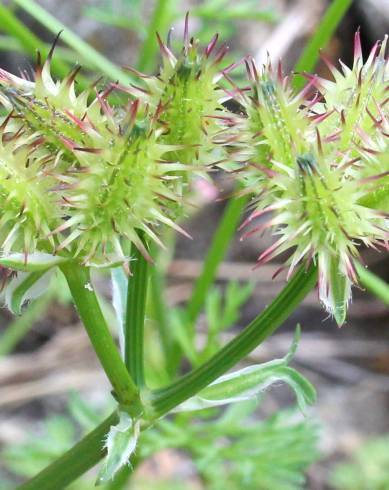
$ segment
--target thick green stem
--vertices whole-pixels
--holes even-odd
[[[156,412],[161,416],[174,406],[196,393],[229,369],[239,360],[258,345],[282,323],[315,284],[317,273],[312,267],[306,274],[301,269],[271,305],[232,341],[206,363],[168,387],[154,393],[153,401]],[[94,465],[103,457],[102,440],[112,424],[117,422],[116,414],[105,421],[63,456],[40,473],[34,478],[19,488],[19,490],[56,490],[64,488]],[[318,28],[314,37],[305,50],[296,67],[296,71],[308,71],[317,60],[317,49],[325,45],[352,1],[353,0],[334,0]],[[190,304],[191,318],[195,319],[201,309],[209,287],[215,276],[218,265],[229,243],[224,233],[218,231],[207,258],[208,271],[206,266],[196,284]],[[149,28],[148,38],[140,57],[140,64],[145,68],[154,56],[150,45],[158,13],[158,7]],[[224,218],[224,227],[229,230],[233,225],[232,220]],[[305,83],[301,77],[294,82],[297,89]],[[230,202],[229,206],[238,207],[238,200]],[[164,7],[166,0],[159,0],[158,5]],[[230,213],[238,216],[238,210]],[[245,205],[243,201],[239,214]]]
[[[110,333],[96,296],[91,284],[89,269],[70,262],[63,265],[61,268],[67,280],[75,304],[97,355],[107,376],[112,384],[115,394],[119,402],[127,407],[131,405],[134,401],[138,400],[138,390],[134,382],[128,372],[123,362],[113,339]]]
[[[190,372],[169,386],[156,391],[152,394],[151,401],[156,417],[163,415],[176,406],[197,393],[226,372],[260,344],[277,329],[294,310],[316,283],[317,279],[317,267],[311,266],[307,272],[302,267],[288,283],[274,301],[239,334],[210,359],[198,368]]]
[[[129,279],[128,283],[125,328],[125,363],[129,372],[137,385],[141,387],[144,385],[144,326],[148,279],[149,264],[136,247],[132,255],[134,260],[131,263],[132,275]]]
[[[30,480],[18,487],[19,490],[60,490],[64,489],[71,483],[95,465],[105,454],[103,443],[105,437],[111,425],[115,425],[118,420],[116,411],[106,419],[95,429],[62,456]]]
[[[154,392],[152,400],[155,411],[155,416],[161,416],[165,414],[172,408],[193,395],[223,374],[252,350],[279,327],[283,321],[287,318],[315,285],[317,278],[316,268],[312,267],[306,272],[302,269],[294,276],[276,299],[244,330],[232,341],[225,346],[221,351],[200,367],[166,388]],[[58,490],[63,488],[94,465],[103,457],[102,442],[103,436],[109,431],[109,426],[114,424],[118,420],[112,416],[75,446],[62,457],[47,468],[33,479],[21,486],[18,490]],[[54,486],[50,486],[53,480],[55,482]]]
[[[202,308],[209,289],[213,283],[220,263],[223,259],[231,242],[232,237],[236,231],[237,226],[243,210],[247,203],[248,197],[243,195],[243,197],[233,198],[228,203],[219,225],[213,237],[212,242],[204,262],[202,271],[196,282],[190,299],[187,308],[189,319],[193,324]]]
[[[181,351],[172,331],[169,315],[169,307],[166,296],[166,274],[173,257],[175,248],[176,235],[173,229],[165,227],[162,240],[167,249],[163,249],[155,244],[151,244],[151,253],[156,262],[150,269],[150,292],[149,299],[153,317],[157,325],[161,345],[163,353],[164,367],[169,376],[173,377],[176,372],[181,356]]]

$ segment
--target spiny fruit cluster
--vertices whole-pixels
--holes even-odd
[[[144,89],[136,86],[123,87],[113,83],[98,91],[96,84],[81,93],[76,92],[75,79],[80,67],[75,68],[63,81],[54,81],[50,73],[52,50],[42,67],[39,58],[34,82],[0,71],[0,101],[6,112],[0,130],[0,191],[2,199],[0,214],[0,239],[2,255],[17,251],[24,253],[27,261],[30,254],[39,251],[77,257],[84,263],[107,263],[127,259],[122,242],[132,243],[148,256],[147,251],[140,236],[145,235],[160,244],[156,228],[162,223],[183,232],[175,221],[191,176],[197,173],[203,176],[213,157],[212,137],[217,131],[216,122],[206,117],[221,109],[221,100],[225,95],[216,84],[220,78],[218,67],[226,52],[226,47],[217,48],[217,37],[202,51],[196,40],[189,40],[186,20],[185,44],[178,58],[160,41],[163,64],[159,75],[152,77],[141,76],[146,82]],[[108,99],[114,90],[129,93],[121,107],[112,107]]]
[[[357,282],[354,260],[358,257],[360,245],[374,247],[387,244],[389,228],[388,213],[389,168],[388,149],[388,107],[389,70],[385,52],[387,40],[374,46],[367,61],[363,62],[359,32],[355,35],[355,55],[352,70],[342,64],[342,73],[326,60],[334,77],[334,82],[306,74],[309,82],[300,94],[293,94],[288,77],[283,77],[281,67],[275,73],[270,63],[259,73],[253,61],[246,61],[251,87],[251,92],[240,91],[240,100],[248,117],[236,117],[235,126],[239,135],[232,158],[244,165],[243,180],[256,198],[253,211],[245,222],[244,226],[255,220],[260,222],[245,235],[270,229],[277,240],[257,258],[260,264],[287,250],[292,250],[287,261],[290,276],[297,264],[317,262],[319,270],[319,296],[329,312],[334,315],[339,324],[343,323],[351,293],[351,285]]]
[[[145,234],[158,243],[158,225],[163,224],[181,230],[175,223],[192,176],[215,165],[233,172],[253,197],[251,213],[241,227],[251,226],[244,235],[270,230],[277,240],[258,258],[259,263],[267,262],[281,252],[291,250],[287,262],[289,276],[298,264],[316,262],[319,268],[319,292],[322,302],[339,323],[343,323],[353,283],[358,282],[354,262],[358,257],[360,245],[372,246],[387,245],[388,232],[389,182],[388,142],[389,128],[387,101],[389,70],[385,55],[386,41],[376,44],[365,63],[362,57],[359,33],[355,36],[355,55],[352,69],[342,65],[342,72],[327,61],[334,77],[332,82],[309,74],[307,86],[299,93],[293,92],[290,77],[284,76],[280,65],[275,71],[269,62],[259,70],[252,59],[245,58],[249,86],[242,89],[236,86],[228,74],[237,64],[220,69],[220,64],[228,49],[224,45],[218,48],[216,35],[203,51],[196,40],[189,38],[186,18],[183,48],[177,58],[158,36],[163,62],[158,76],[148,76],[132,70],[140,80],[139,86],[112,84],[100,91],[95,84],[81,94],[75,91],[76,68],[62,81],[54,82],[50,74],[52,51],[43,66],[38,62],[34,83],[0,70],[0,100],[6,112],[0,128],[0,192],[3,198],[0,213],[0,240],[2,253],[23,252],[26,258],[35,251],[78,257],[84,263],[108,263],[113,259],[126,260],[123,241],[131,242],[148,255],[139,234]],[[122,107],[112,107],[109,102],[110,93],[117,90],[128,95]],[[240,114],[230,113],[222,103],[233,97],[243,108]]]

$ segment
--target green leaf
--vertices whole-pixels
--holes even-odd
[[[116,268],[120,266],[123,266],[123,262],[124,263],[130,259],[129,257],[124,257],[120,256],[120,257],[114,254],[115,255],[108,255],[105,257],[103,262],[98,262],[88,261],[86,265],[89,267],[104,270],[109,270],[113,268]]]
[[[30,272],[43,271],[68,261],[69,259],[62,257],[40,252],[35,252],[27,256],[27,260],[25,255],[21,253],[13,253],[0,256],[0,265],[17,271]]]
[[[309,381],[296,370],[288,366],[288,364],[296,350],[301,329],[297,328],[295,338],[291,347],[287,355],[282,359],[272,361],[258,365],[253,365],[226,375],[222,376],[203,390],[196,396],[186,401],[180,405],[174,410],[175,412],[199,410],[212,407],[253,399],[257,397],[266,389],[272,385],[281,381],[287,384],[294,390],[300,410],[304,412],[307,406],[315,401],[315,389]]]
[[[146,36],[141,45],[141,48],[138,54],[138,60],[137,65],[139,70],[144,71],[152,70],[154,65],[155,57],[158,52],[157,44],[155,41],[155,32],[163,32],[167,30],[172,19],[173,10],[174,8],[171,0],[156,0],[152,16],[148,24]]]
[[[53,270],[46,270],[48,269],[31,272],[22,272],[7,285],[5,292],[5,304],[13,314],[20,314],[23,304],[38,297],[46,291],[52,275]]]
[[[186,374],[176,381],[165,387],[152,392],[150,397],[152,407],[153,417],[162,415],[200,392],[233,367],[277,329],[315,285],[317,281],[317,269],[315,265],[311,265],[308,270],[303,266],[295,273],[286,286],[270,305],[265,308],[249,325],[209,359],[197,368]]]
[[[136,447],[140,429],[140,420],[134,420],[127,412],[121,411],[119,414],[119,423],[116,425],[111,427],[106,440],[105,447],[107,450],[107,456],[102,468],[101,469],[96,484],[97,485],[105,483],[113,479],[115,475],[124,465],[129,464],[130,459]]]

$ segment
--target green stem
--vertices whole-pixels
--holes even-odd
[[[62,456],[30,480],[18,487],[19,490],[60,490],[65,488],[76,479],[82,475],[96,464],[105,455],[105,451],[103,447],[103,441],[111,426],[116,424],[118,420],[116,411],[106,419],[95,429]]]
[[[69,262],[60,267],[65,276],[67,281],[75,304],[97,355],[107,376],[112,384],[115,394],[119,402],[128,407],[133,402],[138,400],[138,390],[134,382],[128,372],[123,362],[113,339],[110,333],[96,296],[91,284],[89,268],[85,267]]]
[[[146,38],[143,43],[139,54],[137,66],[139,70],[144,71],[152,70],[154,66],[154,60],[158,50],[158,46],[156,42],[156,32],[165,31],[169,21],[170,0],[157,0],[156,6],[155,6],[152,17],[148,26]]]
[[[151,269],[150,280],[152,305],[154,316],[158,323],[159,327],[161,344],[162,344],[163,350],[166,356],[170,354],[173,341],[168,322],[167,305],[164,297],[165,293],[166,283],[164,275],[159,268],[157,264]]]
[[[307,44],[302,54],[296,64],[294,69],[297,73],[313,71],[315,67],[320,53],[320,49],[324,49],[332,37],[337,27],[351,5],[353,0],[333,0],[323,16],[313,35]],[[296,90],[301,89],[305,83],[305,79],[300,75],[295,77],[293,83]]]
[[[317,278],[316,268],[312,267],[306,272],[301,268],[294,276],[273,303],[234,339],[217,354],[199,368],[193,371],[165,389],[154,392],[153,401],[156,416],[161,416],[165,414],[172,408],[193,395],[223,374],[248,353],[256,347],[267,337],[278,328],[315,285]],[[57,490],[63,488],[99,461],[104,455],[102,448],[102,440],[108,431],[110,425],[117,423],[117,418],[113,415],[58,460],[49,466],[33,479],[21,486],[18,490]]]
[[[317,282],[317,267],[311,266],[307,272],[302,267],[293,277],[282,291],[270,305],[259,315],[239,334],[210,359],[198,368],[190,372],[169,386],[154,392],[151,396],[151,401],[156,417],[161,416],[187,399],[193,396],[231,368],[272,334],[295,309]]]
[[[376,275],[368,270],[363,266],[359,263],[355,263],[356,268],[359,278],[361,284],[369,291],[386,304],[389,305],[389,286],[386,282]]]
[[[148,274],[149,266],[147,261],[136,247],[132,255],[133,260],[131,266],[133,276],[129,278],[127,293],[127,302],[124,337],[125,335],[125,363],[130,374],[134,380],[137,386],[143,387],[144,383],[144,327],[148,280]]]
[[[196,282],[190,299],[187,307],[187,311],[190,321],[194,323],[200,312],[210,287],[213,283],[220,263],[223,259],[231,242],[232,237],[236,231],[237,225],[248,199],[247,195],[236,198],[232,198],[227,205],[219,225],[213,237],[212,242],[206,256],[201,273]]]
[[[312,267],[306,274],[301,269],[288,284],[272,304],[232,341],[206,363],[171,385],[154,393],[153,402],[157,415],[161,416],[175,406],[196,393],[225,372],[257,346],[281,324],[316,283],[317,273]],[[37,490],[43,488],[47,490],[63,488],[95,464],[103,455],[101,440],[115,420],[105,422],[61,458],[47,468],[36,477],[20,487],[20,490]],[[352,2],[351,0],[334,0],[324,17],[315,35],[305,50],[296,67],[297,71],[312,69],[317,59],[317,51],[327,43],[336,27]],[[220,228],[210,249],[204,269],[196,284],[189,308],[192,319],[196,318],[202,306],[208,290],[214,279],[218,265],[224,256],[229,241]],[[154,55],[150,47],[159,13],[157,9],[162,8],[161,14],[168,0],[160,0],[149,28],[149,34],[141,55],[140,68],[144,69],[150,62]],[[382,295],[382,284],[375,281],[363,270],[361,275],[366,279],[365,285],[372,290],[378,284]],[[245,203],[243,202],[238,214],[229,209],[239,207],[236,199],[229,203],[227,212],[238,220]],[[234,230],[237,222],[232,225],[232,221],[224,215],[221,227],[228,231],[231,226]],[[304,82],[301,78],[296,80],[296,88],[301,87]],[[208,273],[207,266],[211,269]],[[388,297],[384,295],[386,302]]]
[[[165,250],[155,244],[152,245],[152,255],[156,261],[150,272],[150,303],[153,313],[153,317],[157,324],[160,341],[164,356],[165,368],[169,375],[173,376],[176,371],[180,356],[180,350],[176,342],[170,325],[169,316],[169,308],[166,297],[166,276],[167,270],[174,254],[176,237],[173,230],[169,228],[164,230],[164,234],[162,238],[163,243],[167,246]]]

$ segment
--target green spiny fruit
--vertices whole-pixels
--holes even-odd
[[[161,223],[182,231],[174,222],[175,211],[182,203],[172,184],[187,167],[166,161],[166,154],[178,146],[164,144],[161,137],[162,129],[157,127],[158,112],[152,112],[149,104],[135,101],[117,109],[111,108],[108,98],[113,86],[100,92],[90,90],[77,95],[74,88],[75,69],[65,80],[54,82],[50,74],[51,52],[42,69],[38,63],[35,83],[0,71],[1,101],[8,113],[2,126],[3,130],[0,166],[0,188],[7,206],[3,207],[0,233],[2,253],[22,250],[27,254],[43,250],[77,257],[85,263],[109,263],[113,260],[127,260],[120,243],[123,239],[136,245],[147,256],[147,252],[138,234],[143,232],[153,240],[160,243],[154,228]],[[17,173],[18,179],[9,178]]]
[[[147,252],[139,237],[139,232],[143,232],[153,240],[161,244],[153,228],[160,222],[183,232],[173,221],[174,215],[169,210],[171,203],[176,203],[181,200],[173,191],[170,185],[171,179],[178,179],[171,173],[183,170],[183,165],[165,162],[163,158],[166,148],[160,141],[160,131],[154,128],[150,118],[142,115],[143,123],[136,120],[140,104],[137,99],[130,106],[124,118],[117,122],[116,131],[99,151],[87,152],[87,166],[75,167],[67,173],[71,179],[66,194],[66,204],[69,218],[54,233],[61,233],[68,229],[68,235],[60,245],[60,249],[74,245],[76,255],[82,254],[87,262],[97,256],[103,257],[112,252],[124,258],[121,245],[122,238],[132,242],[147,256]]]
[[[145,99],[159,113],[158,122],[164,130],[161,139],[164,144],[181,146],[169,154],[169,159],[188,165],[198,164],[204,167],[221,157],[215,152],[214,138],[220,131],[219,117],[223,110],[222,102],[231,97],[220,86],[219,81],[234,65],[225,68],[221,71],[219,66],[228,50],[226,45],[217,48],[218,37],[216,34],[204,50],[200,50],[198,39],[189,38],[188,15],[185,20],[184,45],[177,58],[170,49],[170,39],[165,45],[158,34],[158,39],[163,63],[158,76],[148,76],[131,69],[138,76],[145,82],[145,88],[133,86],[129,87],[120,87],[125,91]]]
[[[275,72],[269,61],[259,72],[253,59],[248,58],[245,62],[250,85],[249,90],[240,90],[234,86],[235,97],[241,105],[243,110],[242,114],[231,114],[224,117],[224,122],[227,127],[224,137],[224,144],[229,147],[230,159],[239,165],[232,165],[233,169],[244,167],[244,172],[239,174],[248,190],[254,188],[254,193],[258,192],[258,186],[265,184],[267,177],[272,175],[273,169],[277,170],[283,166],[293,168],[297,156],[309,151],[310,143],[306,139],[306,134],[311,128],[306,109],[301,107],[312,84],[296,95],[290,86],[289,77],[283,75],[280,63]],[[231,168],[231,164],[227,164],[227,169]]]
[[[7,254],[13,251],[18,251],[24,254],[25,258],[38,247],[42,246],[44,251],[52,251],[55,247],[54,237],[49,237],[50,232],[61,220],[61,210],[57,203],[57,195],[55,189],[58,183],[55,178],[51,175],[55,166],[55,162],[50,153],[44,146],[42,136],[38,133],[29,133],[11,111],[0,126],[0,193],[1,197],[0,228],[1,254]]]
[[[243,154],[243,180],[254,195],[254,210],[242,226],[248,225],[254,220],[258,221],[257,226],[247,232],[245,236],[271,229],[277,240],[258,257],[259,264],[266,262],[283,252],[290,250],[288,278],[298,263],[315,261],[319,268],[319,296],[328,311],[334,315],[339,325],[344,322],[348,303],[351,297],[351,285],[358,281],[353,262],[359,255],[359,244],[375,247],[380,244],[385,244],[388,236],[388,223],[384,211],[364,204],[376,189],[377,184],[386,174],[372,174],[372,163],[361,156],[362,148],[349,134],[351,129],[344,120],[348,116],[339,103],[339,110],[329,108],[316,96],[310,101],[304,101],[304,97],[313,86],[325,86],[323,81],[318,82],[317,77],[310,77],[310,84],[299,94],[294,96],[286,82],[279,75],[277,84],[271,77],[271,70],[268,66],[259,76],[253,64],[249,73],[256,82],[250,96],[243,96],[250,101],[246,109],[248,118],[238,124],[244,125],[246,137],[236,151],[237,159]],[[371,141],[377,141],[378,124],[374,124],[365,107],[363,112],[370,121],[363,129],[369,129]],[[336,91],[336,82],[331,86],[332,92]],[[355,113],[352,111],[352,120],[355,125]],[[364,149],[369,155],[374,152]],[[349,147],[344,146],[347,140]]]

